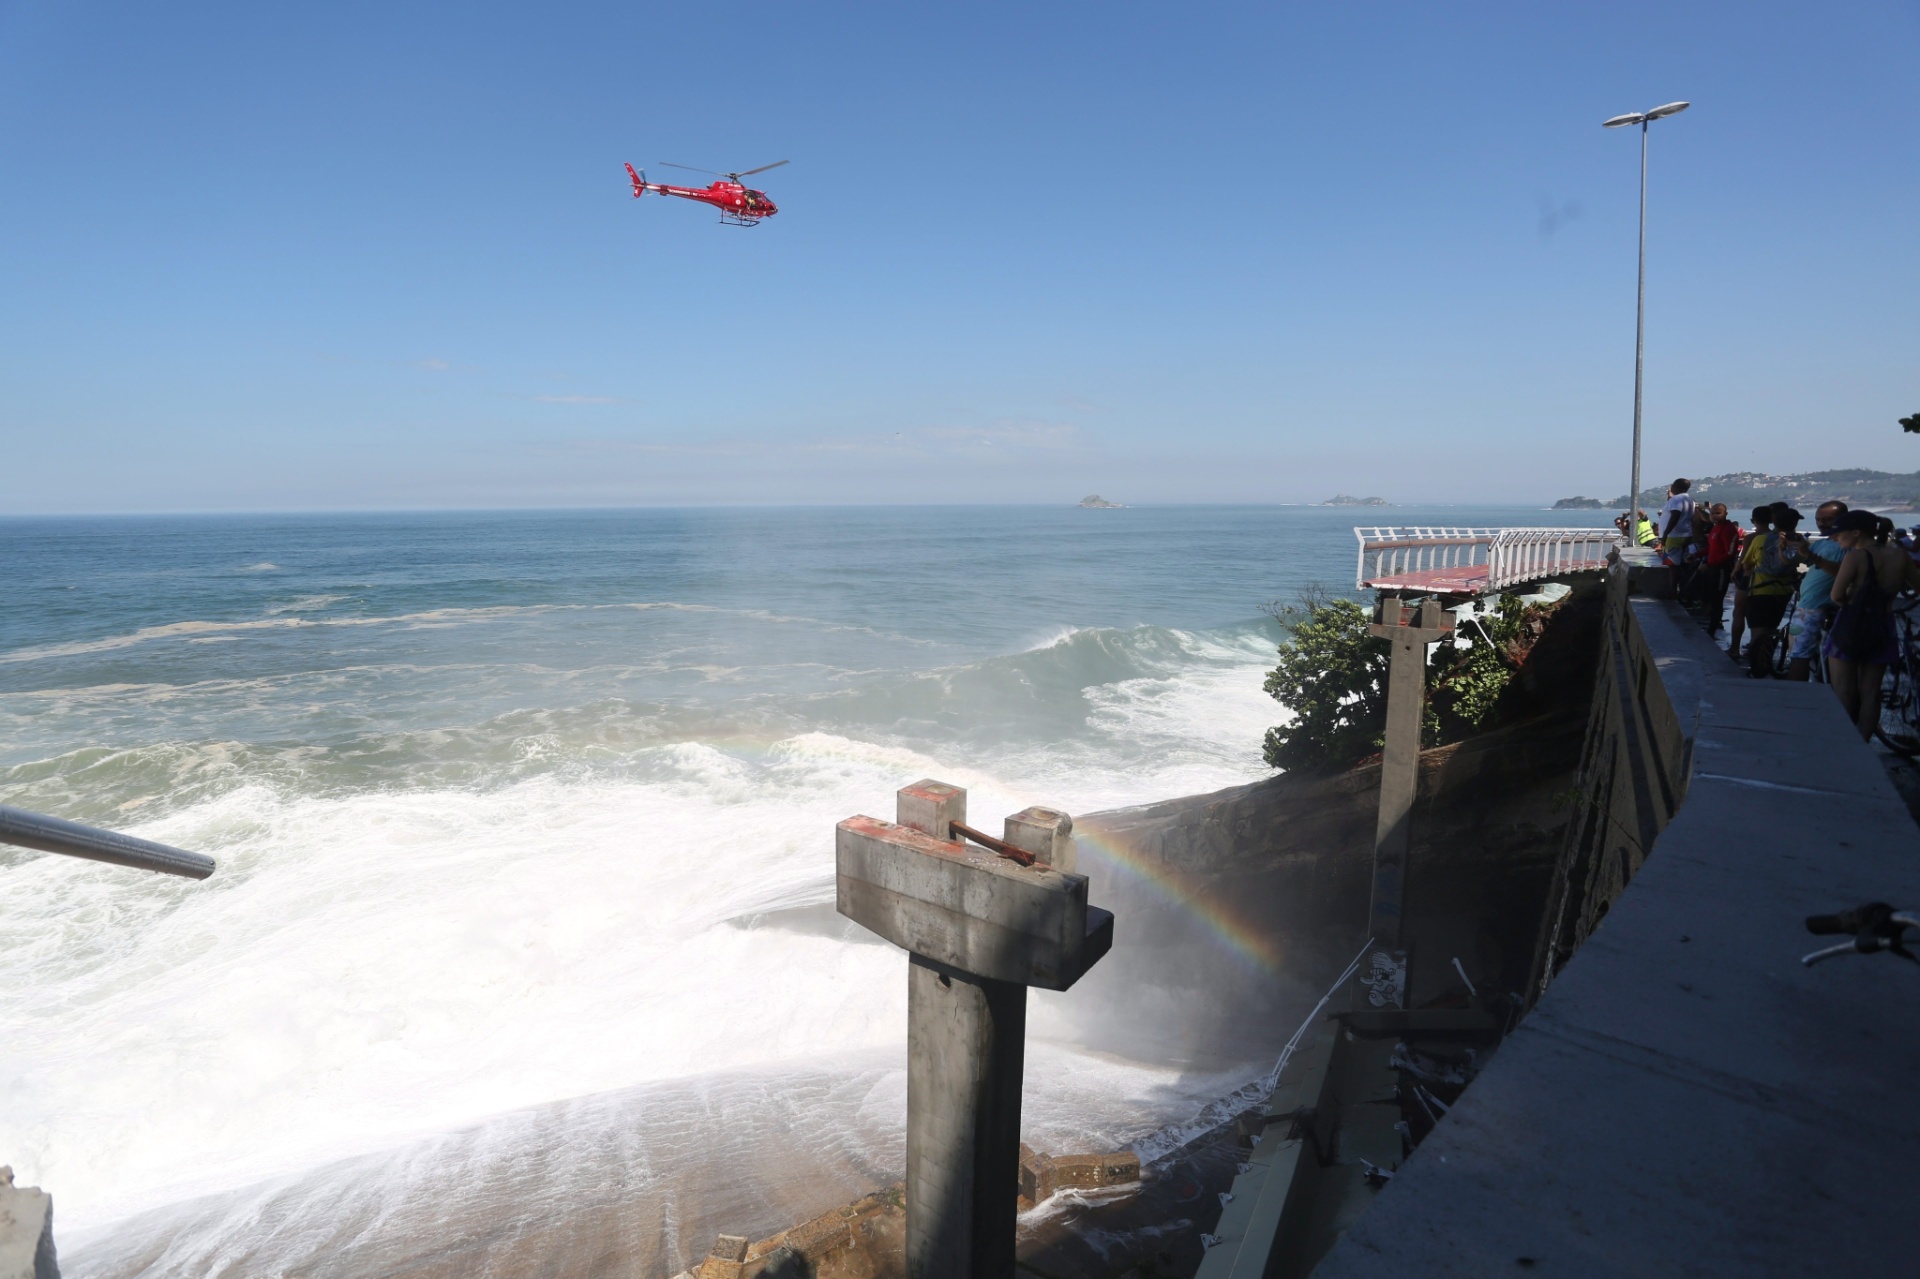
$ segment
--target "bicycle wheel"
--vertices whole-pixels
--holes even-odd
[[[1784,677],[1788,672],[1792,642],[1792,625],[1798,609],[1797,600],[1790,599],[1788,607],[1777,629],[1771,651],[1768,655],[1770,672],[1777,677]]]
[[[1788,626],[1784,621],[1775,638],[1770,655],[1770,672],[1777,677],[1786,677],[1789,668],[1792,637]]]
[[[1910,757],[1920,754],[1920,681],[1913,654],[1903,651],[1902,660],[1888,668],[1883,680],[1881,712],[1875,735],[1891,750],[1900,755]]]

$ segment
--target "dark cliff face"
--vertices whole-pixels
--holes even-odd
[[[1277,1050],[1359,945],[1368,905],[1378,789],[1378,761],[1333,776],[1286,775],[1216,793],[1080,818],[1080,869],[1092,878],[1091,899],[1117,916],[1114,951],[1075,991],[1069,1008],[1091,1042],[1200,1069]],[[1597,656],[1602,594],[1583,585],[1556,610],[1509,691],[1502,728],[1423,753],[1408,883],[1415,1001],[1422,1002],[1459,982],[1450,962],[1457,957],[1476,985],[1511,991],[1525,986],[1554,861],[1572,810],[1565,799],[1579,765]],[[1235,947],[1236,930],[1257,945]],[[1267,964],[1246,956],[1263,945]]]

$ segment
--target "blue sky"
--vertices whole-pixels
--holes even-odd
[[[1895,423],[1920,408],[1919,3],[1596,6],[973,4],[142,5],[8,0],[0,15],[0,512],[923,501],[1307,501],[1347,490],[1407,501],[1528,501],[1625,490],[1631,405],[1638,138],[1600,120],[1681,97],[1696,105],[1652,137],[1646,471],[1649,479],[1741,469],[1920,468],[1920,442]],[[628,197],[621,162],[747,167],[791,158],[763,180],[782,213],[751,232],[722,227],[696,204]]]

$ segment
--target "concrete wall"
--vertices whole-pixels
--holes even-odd
[[[1579,778],[1564,799],[1573,810],[1542,920],[1528,996],[1530,1006],[1606,916],[1684,800],[1690,776],[1702,693],[1709,669],[1726,661],[1699,635],[1685,614],[1642,599],[1629,606],[1627,569],[1617,565],[1608,576],[1608,597]]]
[[[1671,603],[1617,593],[1608,650],[1613,701],[1597,697],[1587,780],[1591,820],[1569,837],[1538,1003],[1468,1090],[1313,1273],[1318,1278],[1547,1274],[1561,1276],[1913,1274],[1920,1270],[1920,1166],[1910,1156],[1919,1142],[1920,968],[1889,956],[1848,956],[1808,970],[1798,956],[1830,940],[1806,934],[1802,918],[1874,900],[1920,906],[1920,831],[1827,686],[1749,680]]]

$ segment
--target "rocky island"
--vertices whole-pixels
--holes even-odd
[[[1390,505],[1385,498],[1374,496],[1362,498],[1344,494],[1339,494],[1319,504],[1323,506],[1350,507],[1384,507]]]
[[[1553,505],[1552,510],[1592,510],[1605,509],[1607,504],[1597,499],[1581,496],[1558,499]]]
[[[1124,504],[1111,502],[1096,494],[1085,497],[1078,504],[1079,508],[1094,509],[1125,509]]]

